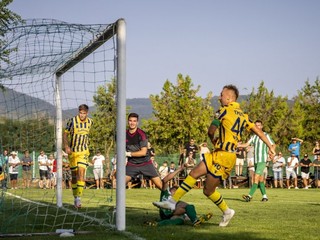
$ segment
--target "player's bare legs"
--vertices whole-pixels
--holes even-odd
[[[159,188],[157,189],[162,190],[162,182],[160,178],[161,177],[155,177],[151,179],[154,184],[155,184],[156,188]]]

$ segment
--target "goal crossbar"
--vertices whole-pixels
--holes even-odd
[[[107,41],[114,36],[116,29],[117,23],[116,24],[110,25],[94,40],[91,42],[74,56],[74,57],[70,59],[65,63],[57,70],[55,74],[59,77],[73,67],[79,62],[85,58],[97,49]],[[118,21],[122,20],[124,19],[120,19]]]

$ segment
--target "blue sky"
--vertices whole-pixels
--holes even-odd
[[[72,23],[111,23],[120,18],[125,18],[127,26],[127,98],[149,97],[150,94],[159,94],[162,90],[163,85],[166,79],[175,83],[178,73],[190,76],[195,86],[200,85],[201,89],[198,95],[205,96],[210,90],[215,95],[219,95],[222,87],[227,84],[235,84],[239,89],[241,94],[247,94],[263,80],[268,90],[274,90],[275,94],[292,98],[304,86],[306,79],[313,83],[320,74],[320,20],[319,16],[320,0],[270,0],[266,1],[252,0],[203,0],[199,1],[183,0],[163,0],[159,1],[145,0],[34,0],[14,0],[9,8],[24,18],[48,18],[60,20]]]

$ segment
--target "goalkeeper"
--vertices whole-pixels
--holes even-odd
[[[197,226],[204,222],[209,220],[212,216],[212,213],[208,213],[208,214],[197,217],[197,214],[194,205],[192,205],[182,201],[179,201],[176,206],[176,209],[173,211],[168,209],[160,208],[159,212],[161,220],[157,222],[146,222],[145,225],[155,226],[178,225],[183,225],[188,218],[191,221],[193,226]],[[178,188],[178,186],[174,186],[169,189],[169,184],[170,180],[174,178],[177,174],[184,170],[184,165],[182,165],[174,171],[166,176],[162,181],[162,188],[160,196],[160,201],[165,201],[169,199],[175,192]]]

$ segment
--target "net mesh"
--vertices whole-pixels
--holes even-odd
[[[11,151],[16,151],[20,160],[25,150],[29,150],[33,163],[31,168],[32,180],[29,189],[24,179],[22,166],[17,166],[18,180],[16,186],[10,179],[8,159],[3,153],[1,159],[2,176],[1,185],[0,214],[1,221],[0,230],[1,234],[51,232],[61,228],[80,230],[108,229],[113,227],[113,192],[109,182],[107,171],[104,175],[105,188],[98,191],[94,188],[92,166],[89,166],[86,173],[87,185],[83,195],[82,203],[85,207],[78,211],[73,208],[73,197],[67,183],[63,184],[63,208],[56,207],[56,196],[54,186],[49,189],[39,189],[39,168],[37,159],[40,151],[44,151],[48,155],[56,152],[55,143],[56,136],[55,127],[56,117],[55,84],[56,78],[55,73],[68,62],[72,67],[61,75],[61,99],[64,122],[69,118],[77,114],[77,107],[84,103],[91,107],[89,112],[93,113],[96,106],[93,98],[97,93],[98,88],[111,83],[116,76],[116,53],[115,24],[92,24],[88,25],[74,24],[48,19],[29,19],[19,25],[10,27],[3,37],[5,45],[1,46],[1,51],[12,49],[8,62],[0,62],[0,129],[1,133],[0,138],[1,152],[8,150],[9,156]],[[107,41],[103,41],[93,49],[87,47],[96,42],[106,30],[113,30],[113,36]],[[77,57],[83,53],[88,56],[76,62]],[[109,170],[109,156],[107,156],[107,164],[105,168]]]

